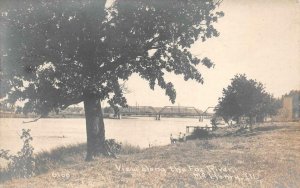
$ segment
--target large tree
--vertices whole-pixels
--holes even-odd
[[[224,14],[215,10],[219,3],[212,0],[116,0],[111,7],[105,8],[106,0],[38,0],[10,1],[1,1],[1,23],[0,27],[1,53],[1,96],[6,97],[8,102],[13,104],[18,100],[25,101],[24,112],[32,111],[44,116],[54,109],[64,109],[70,105],[83,102],[86,116],[87,146],[87,159],[91,159],[95,155],[104,151],[105,133],[100,101],[107,100],[114,105],[126,106],[126,100],[120,83],[127,80],[132,74],[136,73],[149,82],[150,89],[154,89],[156,84],[165,90],[170,99],[174,104],[176,93],[172,83],[165,80],[163,75],[167,72],[183,75],[184,80],[193,79],[202,84],[204,79],[196,67],[199,63],[209,68],[214,64],[207,58],[199,59],[191,54],[188,50],[194,42],[200,39],[204,41],[208,38],[220,35],[212,24]]]
[[[252,79],[248,79],[245,74],[238,74],[232,79],[231,83],[228,87],[223,89],[223,96],[219,100],[218,107],[216,110],[216,114],[222,117],[226,121],[232,119],[239,122],[239,118],[243,116],[248,117],[250,121],[250,125],[252,125],[254,118],[258,118],[262,119],[268,115],[275,115],[278,108],[277,101],[273,96],[265,91],[263,84]]]

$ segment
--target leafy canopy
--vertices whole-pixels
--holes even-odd
[[[237,75],[232,79],[231,83],[228,87],[223,89],[223,96],[219,100],[218,107],[216,111],[216,114],[224,118],[226,121],[230,119],[237,120],[239,117],[244,116],[251,118],[252,117],[259,117],[267,115],[272,115],[276,114],[276,108],[277,102],[274,97],[265,91],[263,84],[252,79],[248,79],[245,74],[240,74],[242,75]]]
[[[209,68],[214,64],[207,58],[199,59],[191,54],[188,50],[197,39],[204,41],[208,38],[220,35],[212,24],[223,16],[223,12],[215,12],[218,4],[212,0],[116,0],[111,7],[105,8],[106,0],[83,0],[79,1],[69,0],[25,0],[23,1],[2,1],[0,29],[1,52],[1,97],[8,97],[8,102],[13,103],[19,100],[25,101],[24,110],[44,114],[54,109],[63,109],[72,104],[78,103],[84,100],[85,95],[92,93],[101,100],[108,99],[111,104],[126,106],[126,100],[121,86],[122,81],[126,81],[133,73],[137,73],[144,79],[148,81],[151,89],[157,85],[164,89],[172,102],[174,103],[176,94],[173,84],[164,79],[164,75],[168,72],[183,75],[185,80],[193,79],[200,83],[204,82],[201,74],[196,67],[199,63]]]

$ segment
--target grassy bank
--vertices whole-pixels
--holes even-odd
[[[116,159],[100,157],[93,161],[88,163],[83,161],[85,149],[83,145],[72,147],[57,149],[49,153],[40,154],[41,159],[52,159],[53,165],[49,161],[44,164],[51,164],[47,170],[40,175],[29,179],[23,179],[8,181],[1,185],[7,187],[115,187],[119,186],[124,187],[142,186],[147,187],[218,187],[300,187],[300,123],[277,123],[275,124],[264,124],[254,127],[253,132],[245,131],[237,131],[235,128],[229,129],[218,130],[215,137],[207,140],[196,140],[160,147],[155,147],[143,150],[142,151],[134,148],[124,150],[122,154]]]
[[[43,174],[48,172],[62,167],[66,167],[74,164],[83,163],[86,155],[86,143],[81,143],[83,144],[79,144],[59,147],[50,151],[47,151],[41,152],[34,156],[35,160],[35,164],[34,165],[35,167],[34,174],[37,175]],[[142,151],[139,147],[130,145],[131,144],[126,143],[121,145],[123,146],[122,147],[119,154],[121,155],[125,155],[138,153]],[[2,183],[11,179],[15,179],[12,176],[11,172],[4,168],[5,169],[0,169],[0,184],[2,181]]]

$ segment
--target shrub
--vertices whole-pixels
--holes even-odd
[[[210,122],[213,127],[217,127],[218,124],[217,119],[215,116],[213,117],[212,118]]]
[[[139,153],[141,151],[140,147],[134,146],[131,145],[127,143],[123,144],[119,142],[118,142],[114,139],[107,139],[106,142],[107,147],[110,156],[114,156],[118,154],[128,154]]]
[[[19,137],[21,138],[23,142],[23,146],[21,150],[15,155],[9,154],[9,150],[5,150],[1,149],[0,152],[0,158],[2,158],[6,160],[8,160],[8,165],[4,172],[2,172],[2,174],[4,173],[5,174],[7,179],[16,178],[27,178],[32,177],[35,173],[35,160],[33,156],[33,152],[34,148],[30,145],[30,141],[32,141],[32,138],[30,134],[30,129],[24,130],[26,129],[22,129],[22,135]],[[1,179],[4,178],[3,176]]]
[[[196,129],[192,132],[193,133],[186,138],[189,139],[206,139],[211,137],[212,136],[209,132],[208,130],[204,129]]]
[[[114,139],[108,139],[105,141],[107,146],[108,146],[109,152],[111,152],[113,154],[119,154],[121,150],[121,143],[119,143]]]

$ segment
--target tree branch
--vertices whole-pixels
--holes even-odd
[[[36,122],[40,119],[44,117],[42,114],[41,116],[33,120],[29,121],[24,121],[22,122],[23,124],[28,123]]]
[[[73,104],[75,104],[79,103],[83,101],[83,99],[81,96],[80,98],[71,100],[66,102],[65,103],[65,104],[61,106],[62,111],[63,110],[67,108],[69,106]]]

